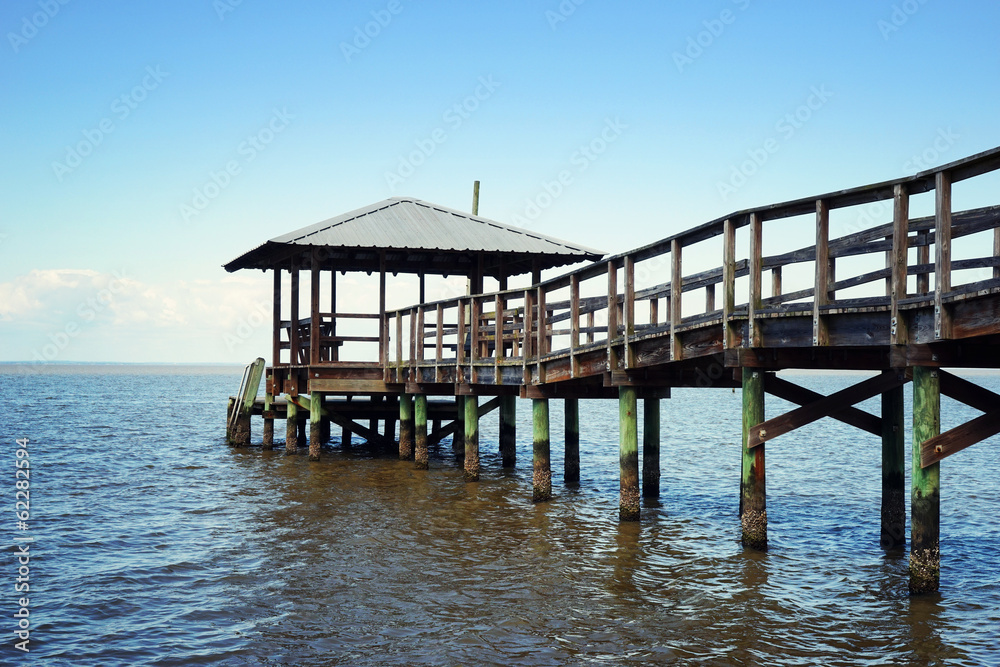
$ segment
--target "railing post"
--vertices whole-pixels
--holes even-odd
[[[930,263],[930,257],[929,234],[927,230],[917,232],[917,265],[926,265]],[[930,289],[929,273],[924,272],[917,274],[916,283],[916,293],[919,295],[925,295],[929,293]],[[891,293],[891,277],[886,279],[886,294],[888,297]],[[891,267],[891,251],[886,253],[886,268]],[[891,240],[891,235],[887,240]]]
[[[722,280],[723,300],[722,314],[724,339],[723,343],[725,349],[734,348],[736,343],[736,333],[731,321],[735,308],[736,251],[735,247],[736,235],[736,228],[732,219],[726,219],[723,224],[723,255]]]
[[[827,346],[829,341],[826,318],[823,312],[823,307],[829,304],[830,269],[829,252],[829,204],[821,199],[816,201],[816,232],[815,255],[815,270],[813,316],[813,346]]]
[[[890,342],[894,345],[905,345],[908,341],[906,324],[901,312],[899,302],[907,296],[907,265],[908,243],[909,207],[909,197],[906,186],[898,183],[894,188],[892,264],[891,268],[892,286],[890,298]]]
[[[418,341],[416,349],[416,362],[418,364],[424,360],[425,332],[425,309],[423,305],[420,305],[417,310],[417,322],[416,326],[418,333]]]
[[[683,285],[682,262],[682,246],[679,240],[675,238],[671,242],[671,261],[670,318],[671,329],[670,338],[671,343],[670,356],[671,360],[680,360],[684,354],[678,329],[681,323],[682,315],[682,297]]]
[[[470,298],[470,322],[471,330],[469,338],[470,340],[470,363],[469,380],[470,384],[476,383],[478,379],[478,373],[476,363],[480,358],[480,352],[479,348],[480,342],[481,314],[481,303],[479,297],[474,296]]]
[[[498,293],[495,298],[494,339],[494,384],[501,384],[501,360],[505,357],[504,340],[505,318],[504,312],[505,308],[505,299]]]
[[[613,341],[618,334],[617,301],[617,266],[613,259],[607,262],[608,281],[607,316],[608,323],[607,328],[607,371],[617,370],[618,366],[618,360],[613,345]]]
[[[993,241],[993,258],[1000,258],[1000,226],[994,228]],[[1000,265],[993,267],[993,278],[996,279],[1000,278]]]
[[[576,356],[576,350],[580,343],[580,295],[579,278],[577,274],[570,275],[570,362],[571,378],[577,377],[579,372],[578,363]]]
[[[402,311],[396,311],[395,315],[396,329],[395,361],[396,371],[396,381],[400,382],[404,360],[403,359],[402,334]]]
[[[465,383],[465,377],[462,365],[465,358],[464,347],[466,334],[465,315],[465,301],[461,298],[457,300],[457,334],[456,357],[456,383],[461,384]]]
[[[529,357],[532,355],[534,346],[533,329],[532,325],[534,316],[533,312],[534,290],[527,288],[524,293],[524,332],[522,356],[522,363],[523,383],[526,385],[530,384],[531,376],[529,362]]]
[[[538,383],[542,385],[545,381],[542,359],[542,356],[548,351],[546,346],[547,336],[547,318],[545,290],[542,284],[539,284],[537,291],[537,306],[538,318],[537,333],[536,352]]]
[[[411,381],[415,380],[415,375],[414,370],[417,358],[417,351],[418,347],[417,336],[417,308],[411,308],[409,312],[410,322],[410,348],[407,379]]]
[[[749,345],[744,346],[754,348],[762,346],[762,339],[758,319],[758,314],[762,306],[762,219],[759,213],[755,212],[750,214],[750,246],[749,269],[749,292],[748,317]]]
[[[624,291],[623,295],[624,335],[623,348],[625,369],[633,368],[636,364],[630,340],[635,334],[635,297],[634,274],[634,258],[630,255],[626,255],[624,259]]]
[[[936,252],[935,269],[935,339],[949,339],[952,333],[950,308],[941,300],[951,289],[951,258],[952,212],[951,175],[948,171],[937,172],[935,179],[935,248]]]
[[[435,346],[435,382],[440,382],[442,374],[441,366],[443,359],[443,312],[444,314],[443,304],[439,303],[436,308]]]

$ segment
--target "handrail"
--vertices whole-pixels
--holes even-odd
[[[949,299],[953,292],[952,272],[960,270],[993,268],[994,279],[1000,282],[1000,206],[952,212],[951,189],[955,182],[1000,169],[1000,147],[917,174],[817,196],[739,211],[628,252],[617,254],[527,287],[426,302],[386,312],[384,326],[395,320],[395,354],[390,365],[402,373],[417,366],[452,365],[456,382],[476,382],[488,365],[494,366],[493,382],[499,383],[502,367],[520,365],[524,383],[544,383],[544,360],[564,354],[570,359],[570,377],[578,376],[581,351],[606,348],[608,368],[631,368],[636,363],[634,343],[650,333],[669,336],[669,360],[680,360],[686,353],[681,335],[686,324],[721,322],[725,329],[724,346],[756,347],[762,338],[758,319],[779,312],[813,312],[813,345],[828,344],[826,326],[829,313],[848,307],[887,307],[894,345],[908,341],[901,309],[917,302],[934,301],[936,338],[950,337]],[[770,221],[807,214],[815,215],[816,243],[793,251],[764,256],[762,231]],[[830,240],[829,221],[831,210],[893,199],[893,221]],[[684,276],[681,257],[684,249],[719,236],[723,237],[723,264]],[[951,240],[994,229],[993,255],[951,261]],[[836,259],[862,255],[885,255],[885,267],[849,276],[836,276]],[[642,261],[666,260],[654,269],[669,274],[671,280],[638,289],[635,278]],[[783,267],[810,262],[815,264],[813,280],[785,290]],[[911,195],[935,191],[935,215],[909,219]],[[838,300],[836,293],[885,280],[885,295]],[[684,318],[681,304],[687,294],[705,289],[705,309],[698,314]],[[736,230],[750,226],[749,256],[736,257]],[[736,280],[749,278],[743,297],[736,299]],[[916,291],[908,294],[907,276],[917,276]],[[764,272],[770,272],[770,296],[764,296]],[[716,285],[722,285],[721,307],[716,307]],[[917,248],[917,263],[908,260],[909,248]],[[648,314],[639,312],[641,302],[649,302]],[[445,349],[456,352],[453,359],[444,357]],[[435,351],[431,360],[423,355],[429,348]],[[409,343],[403,347],[404,331],[409,332]],[[569,299],[555,294],[569,289]]]

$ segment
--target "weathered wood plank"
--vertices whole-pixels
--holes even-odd
[[[750,258],[748,318],[749,334],[749,347],[760,347],[761,343],[759,326],[757,319],[762,306],[761,290],[762,286],[762,220],[760,214],[752,213],[750,217]]]
[[[676,361],[683,358],[683,350],[677,328],[681,325],[682,313],[682,291],[681,286],[683,282],[682,265],[682,247],[680,241],[675,239],[671,244],[671,282],[672,286],[670,297],[671,359]]]
[[[722,316],[724,328],[723,344],[726,349],[735,347],[735,335],[734,326],[731,322],[735,307],[736,253],[736,227],[732,220],[727,218],[723,226],[723,297]]]
[[[922,468],[927,468],[939,462],[948,456],[1000,433],[1000,409],[994,409],[946,432],[924,441],[920,449],[920,464]]]
[[[936,254],[935,265],[935,338],[946,339],[952,336],[951,315],[946,304],[942,303],[942,297],[951,290],[951,253],[952,219],[951,203],[952,199],[950,174],[946,171],[937,172],[935,183],[935,250]]]
[[[765,391],[775,396],[802,406],[808,405],[825,398],[820,394],[768,373],[765,377]],[[862,410],[852,407],[848,407],[827,416],[875,435],[882,435],[882,419]]]
[[[894,187],[892,259],[892,291],[890,297],[890,334],[892,344],[905,344],[908,340],[905,320],[900,310],[900,300],[906,298],[907,294],[906,280],[907,276],[908,227],[909,219],[909,195],[905,185],[898,184]]]
[[[901,385],[907,381],[902,373],[891,371],[883,371],[879,375],[784,414],[761,423],[755,427],[749,437],[748,447],[752,448],[821,418],[829,416],[850,406]]]

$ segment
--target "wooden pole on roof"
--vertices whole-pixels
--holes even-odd
[[[478,216],[479,208],[480,184],[478,180],[474,182],[473,192],[472,211],[472,216]],[[474,277],[470,276],[467,280],[467,289],[466,294],[470,295],[474,293],[473,284]]]

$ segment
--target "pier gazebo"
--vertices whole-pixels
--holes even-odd
[[[484,278],[495,278],[501,291],[507,289],[508,278],[530,274],[532,284],[540,281],[543,270],[600,259],[604,252],[416,199],[397,196],[273,238],[224,265],[228,273],[247,268],[273,272],[273,330],[271,364],[266,370],[265,439],[269,439],[273,421],[266,418],[278,394],[288,394],[289,424],[294,425],[297,402],[300,392],[322,402],[329,396],[370,396],[374,402],[393,402],[403,387],[387,383],[385,369],[389,359],[390,323],[386,315],[386,275],[413,274],[419,278],[419,302],[425,301],[425,276],[463,276],[469,279],[469,293],[482,293]],[[368,312],[345,312],[338,309],[337,273],[359,272],[378,275],[377,307]],[[351,358],[343,353],[345,344],[377,345],[377,358]],[[378,439],[377,429],[343,422],[346,438],[352,430],[370,440]],[[366,336],[344,331],[345,325],[366,319],[372,325]],[[308,297],[300,293],[301,273],[307,272]],[[372,409],[355,404],[353,412],[372,413]],[[287,430],[292,446],[297,438],[293,426]],[[345,421],[345,415],[332,415],[334,421]],[[283,272],[291,277],[284,290]],[[381,412],[391,413],[392,407],[387,404]]]

